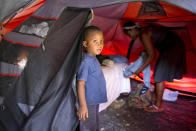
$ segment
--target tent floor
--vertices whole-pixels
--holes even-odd
[[[125,103],[122,107],[118,109],[114,109],[114,107],[110,106],[105,110],[100,113],[100,125],[101,131],[196,131],[196,99],[191,97],[182,96],[178,96],[178,97],[177,101],[173,102],[163,101],[163,106],[164,110],[163,112],[155,113],[151,113],[147,112],[142,109],[132,108],[134,107],[129,107],[127,102],[128,98],[124,98]]]

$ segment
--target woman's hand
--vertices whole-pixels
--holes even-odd
[[[138,76],[142,71],[142,69],[140,68],[137,70],[136,71],[134,74]]]
[[[79,118],[79,120],[86,120],[84,119],[88,118],[88,110],[87,106],[80,106],[78,110],[77,114]]]

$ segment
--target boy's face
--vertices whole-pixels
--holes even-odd
[[[104,42],[103,33],[100,31],[92,31],[92,33],[91,31],[84,42],[83,40],[83,46],[86,47],[87,53],[93,56],[99,55],[101,52],[104,46]]]

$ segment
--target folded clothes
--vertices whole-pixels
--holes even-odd
[[[116,63],[129,63],[128,59],[124,56],[120,55],[109,55],[110,59],[111,59]]]

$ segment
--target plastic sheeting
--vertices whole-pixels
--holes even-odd
[[[22,22],[34,13],[45,1],[46,0],[38,0],[36,1],[30,5],[29,4],[31,3],[27,2],[25,7],[19,10],[18,7],[15,11],[15,8],[14,11],[12,14],[6,13],[7,14],[2,13],[1,15],[7,19],[5,20],[1,20],[0,25],[1,29],[0,32],[2,35],[6,35],[7,33],[11,31],[18,26]],[[5,2],[4,0],[4,2],[1,0],[0,3],[1,6],[5,4],[6,6],[2,6],[4,7],[0,8],[2,10],[8,10],[5,12],[9,12],[9,8],[8,8],[7,9],[7,5],[9,7],[10,4],[11,2],[12,4],[10,5],[19,5],[17,4],[21,2],[14,1],[10,1],[10,0]],[[11,7],[11,13],[13,10],[12,11],[13,7],[12,9]],[[9,14],[9,16],[5,16],[7,15]],[[1,42],[1,38],[0,36],[0,40]],[[27,6],[29,7],[26,7]]]
[[[3,127],[10,131],[40,131],[38,130],[47,131],[52,131],[56,130],[61,131],[68,131],[75,130],[78,120],[76,113],[76,98],[74,92],[72,88],[72,82],[80,63],[82,50],[80,40],[80,34],[88,20],[90,10],[72,10],[66,9],[62,14],[58,20],[48,33],[48,36],[43,43],[42,47],[36,49],[36,51],[32,53],[32,55],[27,64],[21,76],[19,77],[11,91],[5,97],[4,103],[5,109],[0,111],[0,122],[3,124],[2,129]],[[26,112],[22,113],[21,106],[29,106],[29,108],[35,107],[28,115]],[[42,125],[44,120],[44,126]]]
[[[34,1],[36,0],[1,0],[0,3],[0,13],[1,11],[0,16],[0,23],[4,21],[6,19],[12,14],[15,14],[15,12],[24,7],[27,6]]]

